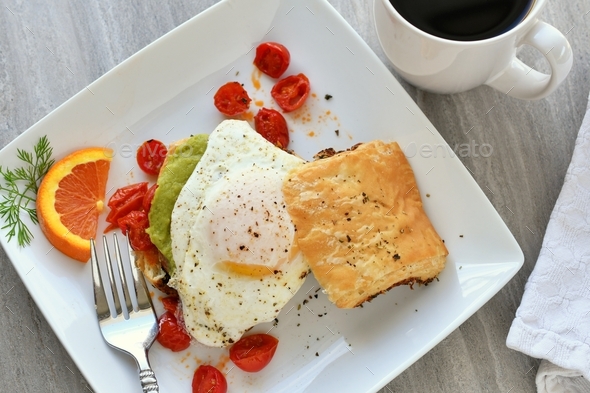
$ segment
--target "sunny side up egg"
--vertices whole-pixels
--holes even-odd
[[[198,341],[208,346],[223,347],[237,341],[245,331],[257,324],[272,321],[302,285],[309,270],[308,264],[294,243],[295,228],[287,212],[281,188],[283,180],[290,170],[304,164],[303,160],[276,147],[264,139],[244,121],[225,120],[209,136],[206,151],[179,195],[171,217],[171,233],[173,257],[177,266],[168,285],[177,289],[183,306],[184,321],[188,332]]]

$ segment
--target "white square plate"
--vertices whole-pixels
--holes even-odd
[[[199,361],[219,365],[227,374],[231,392],[279,391],[287,380],[294,381],[287,391],[301,385],[296,372],[322,371],[307,388],[307,392],[375,392],[428,351],[476,311],[511,279],[525,260],[519,246],[487,199],[451,149],[374,53],[327,2],[319,0],[226,0],[203,12],[129,58],[45,117],[0,152],[0,162],[9,167],[16,165],[16,148],[30,149],[41,135],[48,135],[57,158],[88,145],[110,146],[115,150],[107,190],[148,178],[135,168],[134,151],[145,139],[156,138],[168,143],[194,133],[210,133],[223,118],[211,104],[216,88],[232,79],[243,83],[256,104],[275,107],[269,93],[273,81],[257,73],[252,64],[255,46],[262,41],[278,41],[290,49],[292,62],[286,74],[305,73],[311,81],[313,94],[302,110],[286,115],[291,131],[292,149],[306,159],[325,147],[344,149],[358,142],[378,139],[399,141],[415,172],[426,210],[449,250],[448,264],[437,281],[425,287],[398,287],[355,310],[339,310],[329,303],[312,276],[279,316],[279,322],[256,327],[257,332],[271,329],[281,342],[271,366],[254,376],[233,369],[226,352],[195,345],[177,355],[155,344],[149,354],[163,392],[189,392],[192,375]],[[0,240],[28,290],[95,392],[141,392],[133,360],[105,345],[97,325],[91,287],[90,266],[70,260],[52,248],[36,226],[32,246],[21,249],[2,235]]]

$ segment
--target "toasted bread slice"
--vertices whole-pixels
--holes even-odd
[[[356,307],[395,286],[404,284],[427,283],[434,279],[444,267],[448,251],[425,213],[411,166],[397,143],[374,141],[337,154],[324,154],[322,159],[308,163],[292,171],[283,182],[283,189],[288,211],[297,229],[296,241],[308,261],[312,271],[332,302],[342,308]]]
[[[168,282],[170,278],[169,274],[163,267],[164,264],[162,263],[165,258],[157,249],[153,248],[145,251],[139,250],[135,250],[136,258],[136,265],[142,272],[144,276],[154,287],[167,294],[172,295],[178,294],[175,289],[168,286]]]

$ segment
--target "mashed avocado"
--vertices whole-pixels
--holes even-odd
[[[166,161],[157,181],[158,186],[149,213],[149,220],[150,226],[146,231],[149,235],[152,242],[166,258],[168,262],[168,271],[171,275],[175,266],[172,255],[170,228],[171,224],[171,214],[180,191],[190,176],[206,149],[208,136],[204,134],[198,134],[183,141],[169,152]]]

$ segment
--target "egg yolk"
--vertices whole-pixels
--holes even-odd
[[[220,269],[227,272],[231,274],[235,274],[244,276],[257,277],[263,277],[275,274],[280,272],[277,270],[272,270],[268,266],[264,265],[250,264],[244,264],[239,262],[227,261],[223,261],[216,264]]]

